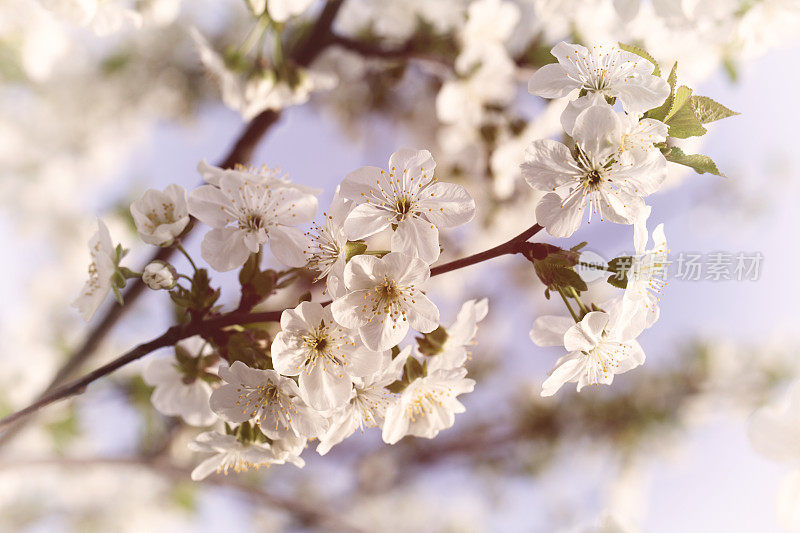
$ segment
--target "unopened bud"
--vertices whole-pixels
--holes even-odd
[[[171,290],[177,283],[177,272],[173,266],[163,261],[153,261],[146,266],[142,276],[143,282],[150,288],[154,290]]]

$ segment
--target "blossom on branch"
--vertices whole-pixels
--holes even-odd
[[[389,171],[376,167],[363,167],[347,175],[341,184],[340,194],[358,204],[349,214],[343,227],[349,239],[359,239],[370,236],[391,227],[394,231],[391,240],[392,251],[415,255],[430,264],[439,257],[439,227],[446,228],[454,227],[467,223],[473,218],[475,211],[475,201],[462,185],[437,182],[433,175],[436,163],[428,150],[417,151],[404,149],[393,154],[389,160]]]
[[[325,411],[341,407],[350,397],[354,378],[364,377],[375,372],[380,366],[383,354],[366,349],[356,333],[344,328],[334,322],[330,307],[323,308],[319,303],[303,302],[294,309],[286,309],[281,316],[281,330],[274,339],[271,350],[273,365],[276,371],[285,376],[298,376],[299,387],[305,401],[315,409]]]
[[[570,104],[565,113],[574,116],[594,103],[607,98],[618,98],[626,112],[637,116],[662,104],[670,94],[670,87],[666,81],[653,75],[654,65],[644,58],[613,46],[596,45],[590,48],[561,41],[550,51],[559,62],[541,67],[530,78],[528,86],[529,93],[546,98],[558,98],[566,96],[574,91],[581,91],[585,93]]]
[[[624,373],[644,363],[645,355],[636,338],[645,327],[645,317],[632,306],[627,305],[619,298],[605,305],[605,311],[593,311],[586,314],[578,324],[565,317],[551,316],[541,316],[535,322],[530,334],[534,343],[540,346],[564,346],[569,353],[559,359],[542,387],[541,396],[553,396],[566,382],[577,382],[577,391],[588,385],[611,384],[615,374]]]
[[[335,320],[341,325],[358,331],[363,342],[370,350],[380,351],[390,349],[405,337],[410,326],[423,333],[433,331],[438,326],[439,312],[434,303],[421,292],[421,286],[430,276],[429,266],[421,259],[397,252],[391,252],[381,258],[360,254],[349,261],[344,270],[344,283],[347,294],[333,301],[331,308]]]
[[[523,176],[533,189],[549,192],[540,201],[536,209],[536,219],[554,237],[569,237],[580,227],[586,205],[590,203],[590,217],[594,211],[602,218],[617,223],[632,224],[641,217],[646,207],[642,198],[656,191],[666,178],[667,167],[665,157],[657,150],[645,151],[631,158],[617,157],[621,148],[620,142],[628,130],[622,118],[607,105],[592,106],[578,116],[573,133],[576,143],[576,156],[572,154],[566,145],[552,140],[536,140],[526,149],[526,160],[522,165]]]
[[[411,382],[402,393],[399,399],[387,410],[382,436],[385,443],[394,444],[407,435],[429,438],[433,438],[442,430],[451,427],[455,421],[455,414],[464,412],[465,408],[457,399],[458,395],[470,392],[474,389],[475,381],[466,377],[467,371],[462,367],[446,370],[439,370]]]
[[[262,175],[241,170],[220,171],[215,176],[215,185],[204,185],[189,193],[189,213],[212,228],[206,235],[201,245],[201,255],[216,271],[227,271],[242,266],[251,253],[257,253],[263,244],[269,243],[273,255],[286,266],[299,267],[306,263],[303,247],[304,239],[303,231],[294,226],[312,221],[317,208],[317,198],[305,189],[269,175]]]
[[[306,404],[297,385],[292,379],[284,377],[273,370],[263,370],[250,368],[240,361],[236,361],[229,367],[220,368],[219,376],[226,382],[212,394],[210,401],[212,410],[230,422],[239,423],[254,420],[258,427],[264,434],[273,439],[292,437],[315,437],[327,429],[328,424],[325,418]]]

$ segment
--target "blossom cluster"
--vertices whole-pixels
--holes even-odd
[[[317,451],[322,455],[360,428],[380,427],[384,441],[391,445],[408,435],[431,438],[454,424],[454,415],[465,410],[458,398],[476,385],[467,375],[468,348],[489,308],[486,300],[465,302],[454,324],[442,327],[438,308],[426,292],[432,264],[440,260],[440,231],[465,225],[476,215],[476,202],[464,186],[437,180],[435,159],[428,150],[401,149],[392,155],[385,168],[366,166],[344,177],[321,221],[315,221],[321,191],[295,183],[271,168],[220,168],[201,161],[197,168],[206,183],[189,192],[176,185],[146,192],[131,205],[131,214],[142,241],[155,246],[174,247],[187,256],[195,275],[181,274],[165,261],[152,262],[141,274],[119,265],[125,251],[113,245],[103,223],[90,244],[93,258],[89,281],[76,305],[88,320],[112,289],[118,297],[126,279],[139,277],[153,290],[166,290],[191,321],[218,313],[219,290],[212,289],[206,269],[199,269],[179,241],[191,228],[191,217],[210,228],[200,246],[200,256],[215,272],[238,270],[242,293],[238,311],[249,311],[305,271],[332,300],[316,302],[310,294],[280,314],[279,328],[213,330],[176,344],[174,358],[152,361],[144,377],[155,388],[152,399],[156,409],[196,426],[224,425],[224,431],[203,432],[191,445],[194,450],[214,454],[195,469],[193,477],[272,464],[304,464],[300,456],[311,438],[318,440]],[[650,248],[647,222],[652,209],[643,200],[658,189],[665,179],[670,136],[685,136],[692,120],[703,122],[693,107],[682,110],[692,92],[683,86],[676,90],[675,67],[668,81],[654,74],[659,67],[645,53],[601,46],[589,48],[561,42],[551,51],[558,61],[538,69],[529,81],[529,92],[546,98],[570,97],[560,120],[572,143],[538,139],[529,145],[521,170],[530,187],[543,193],[532,219],[556,238],[570,237],[580,227],[586,210],[604,220],[633,226],[635,256],[613,260],[605,270],[625,263],[634,276],[618,270],[614,284],[624,289],[623,295],[599,304],[585,304],[580,294],[588,288],[572,268],[579,263],[579,246],[566,251],[550,244],[519,242],[517,251],[529,259],[547,291],[559,292],[571,316],[539,316],[529,336],[539,346],[563,346],[567,351],[542,385],[542,396],[552,396],[565,382],[576,382],[579,392],[585,385],[611,384],[615,375],[642,365],[646,356],[636,338],[657,321],[668,251],[663,225],[655,227]],[[490,29],[467,26],[463,56],[467,65],[482,64],[486,50],[470,46],[470,34]],[[262,270],[261,261],[266,249],[287,271]],[[372,249],[377,242],[388,242],[388,249]],[[410,330],[420,336],[406,344]]]

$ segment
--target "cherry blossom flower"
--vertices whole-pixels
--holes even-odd
[[[586,101],[601,97],[618,98],[627,113],[638,116],[648,110],[662,105],[671,91],[667,82],[661,78],[653,75],[654,65],[647,60],[637,55],[612,46],[595,45],[589,49],[580,45],[560,42],[550,51],[559,63],[546,65],[538,69],[529,80],[528,89],[530,93],[546,98],[557,98],[566,96],[574,90],[582,90],[587,93],[569,105],[579,108],[586,108]]]
[[[564,144],[551,140],[536,140],[526,149],[526,160],[522,165],[522,172],[529,185],[536,190],[549,191],[540,201],[536,209],[536,219],[554,237],[569,237],[580,225],[587,202],[591,205],[590,216],[595,211],[604,219],[617,223],[632,224],[640,218],[646,207],[642,198],[656,191],[666,177],[666,161],[659,151],[648,151],[642,156],[625,161],[616,159],[620,148],[618,141],[626,130],[621,118],[610,107],[602,105],[589,108],[578,117],[573,133],[576,143],[577,156],[573,156]]]
[[[392,251],[416,255],[429,264],[439,257],[439,227],[448,228],[465,224],[473,218],[475,211],[475,202],[463,186],[450,183],[438,183],[433,176],[436,163],[428,150],[417,151],[404,149],[393,154],[390,159],[388,171],[375,167],[363,167],[347,175],[341,184],[340,194],[358,204],[349,215],[343,227],[349,239],[361,239],[396,225],[391,241]]]
[[[304,239],[303,232],[294,226],[311,221],[316,211],[317,201],[316,197],[302,189],[282,180],[242,171],[229,171],[218,174],[217,185],[204,185],[192,191],[189,196],[189,212],[212,228],[201,243],[201,256],[217,271],[231,270],[244,264],[250,254],[258,252],[262,244],[269,242],[272,253],[280,261],[288,266],[299,267],[306,263],[303,247]]]
[[[117,252],[113,244],[107,227],[103,221],[98,218],[98,229],[88,243],[92,260],[88,269],[89,278],[78,297],[73,301],[72,306],[78,309],[83,319],[89,322],[112,288],[114,275],[117,269]]]
[[[365,349],[356,333],[346,329],[335,323],[329,306],[324,308],[319,303],[303,302],[294,309],[286,309],[281,316],[281,330],[274,339],[271,350],[273,365],[276,371],[285,376],[298,376],[299,386],[304,400],[315,409],[325,411],[337,408],[349,400],[354,377],[363,377],[375,372],[380,366],[382,354]]]
[[[199,376],[188,376],[180,370],[180,366],[174,355],[168,357],[152,359],[144,370],[142,377],[147,384],[155,387],[151,396],[151,401],[156,410],[167,416],[179,416],[188,424],[194,426],[208,426],[216,421],[217,417],[210,408],[209,401],[212,391],[210,384]],[[203,338],[195,336],[179,342],[175,349],[182,350],[185,356],[194,360],[213,354],[213,350]]]
[[[431,332],[438,326],[439,310],[421,291],[420,287],[430,276],[428,265],[421,259],[397,252],[392,252],[381,258],[365,255],[356,256],[347,263],[344,273],[344,283],[347,291],[346,295],[333,301],[331,308],[335,321],[345,327],[357,329],[364,344],[371,350],[380,351],[390,349],[405,337],[410,326],[423,333]]]
[[[469,300],[463,304],[454,323],[445,329],[447,336],[441,347],[441,351],[433,356],[427,358],[427,369],[429,373],[442,369],[450,369],[463,366],[467,361],[469,354],[468,348],[473,342],[478,329],[478,323],[485,318],[488,313],[488,299],[477,300]]]
[[[322,279],[332,273],[340,278],[343,274],[345,259],[345,248],[348,240],[343,229],[343,225],[348,215],[354,206],[353,201],[341,198],[337,192],[327,212],[323,212],[324,220],[324,226],[313,222],[311,230],[305,233],[307,240],[307,246],[305,251],[307,258],[307,267],[318,272],[317,279]]]
[[[40,0],[41,4],[70,23],[79,26],[88,26],[97,36],[105,36],[127,27],[139,28],[142,24],[142,18],[140,14],[125,7],[122,2],[114,1],[88,0]]]
[[[636,255],[632,259],[627,275],[627,283],[624,298],[629,301],[635,306],[639,306],[647,318],[646,327],[650,327],[658,320],[660,312],[658,303],[663,293],[663,289],[667,282],[668,248],[663,224],[657,225],[652,234],[653,248],[646,250],[648,235],[644,220],[634,225],[634,237]]]
[[[381,364],[380,370],[366,377],[353,379],[354,386],[349,401],[331,415],[331,424],[327,431],[319,438],[320,442],[316,451],[321,455],[325,454],[335,445],[339,443],[359,429],[363,432],[367,428],[382,426],[387,408],[396,400],[397,396],[386,388],[401,377],[404,364],[411,352],[411,347],[407,346],[393,359],[388,352],[379,353]]]
[[[784,527],[794,530],[800,527],[800,382],[794,382],[781,401],[762,408],[751,416],[748,428],[748,435],[752,446],[757,452],[770,460],[790,465],[792,469],[781,484],[778,495],[777,504],[778,517]]]
[[[171,184],[163,192],[151,189],[147,190],[142,196],[131,204],[130,209],[139,236],[146,243],[158,246],[169,246],[183,231],[190,222],[185,189],[179,185]]]
[[[211,431],[201,434],[187,446],[194,451],[215,454],[199,464],[191,473],[191,480],[199,481],[216,472],[226,474],[231,470],[238,473],[249,470],[286,462],[280,453],[276,454],[271,444],[264,442],[241,442],[234,436]]]
[[[279,110],[307,102],[314,91],[329,89],[335,85],[336,79],[324,73],[298,68],[294,71],[295,77],[292,84],[280,78],[271,70],[261,70],[250,74],[235,72],[226,65],[223,57],[216,52],[196,28],[191,28],[190,32],[199,51],[202,63],[219,82],[223,104],[239,113],[248,122],[265,110]]]
[[[402,393],[400,397],[386,412],[382,436],[385,443],[394,444],[407,435],[429,438],[433,438],[442,430],[451,427],[454,423],[456,413],[464,412],[465,408],[457,399],[458,395],[473,391],[475,383],[473,379],[466,378],[467,371],[463,367],[446,370],[439,370],[411,382]]]
[[[593,311],[586,314],[577,325],[570,318],[555,316],[541,316],[535,322],[530,334],[534,343],[540,346],[564,346],[569,353],[559,359],[543,385],[541,396],[553,396],[566,382],[577,382],[577,391],[588,385],[611,384],[615,374],[624,373],[644,363],[645,355],[640,345],[635,339],[645,327],[645,317],[632,306],[626,304],[621,297],[604,305],[606,311]]]
[[[211,409],[230,422],[240,423],[253,419],[264,434],[273,439],[285,438],[289,435],[300,437],[315,437],[327,429],[327,421],[318,413],[306,404],[297,385],[292,379],[284,377],[273,370],[262,370],[250,368],[240,361],[236,361],[228,368],[224,367],[219,370],[220,377],[226,382],[212,394],[210,401]]]

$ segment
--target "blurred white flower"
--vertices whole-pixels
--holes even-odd
[[[139,28],[142,23],[142,17],[137,12],[125,7],[122,3],[115,0],[39,0],[43,6],[74,25],[90,27],[97,35],[107,35],[128,27]]]
[[[652,234],[653,248],[647,250],[648,235],[645,219],[634,224],[634,242],[636,254],[632,259],[627,278],[627,284],[624,296],[632,305],[639,306],[641,311],[647,316],[646,326],[650,327],[658,320],[660,312],[659,303],[666,281],[668,262],[668,248],[663,223],[656,226]]]
[[[265,110],[279,110],[307,102],[312,92],[332,88],[336,82],[335,78],[323,73],[297,68],[295,72],[296,80],[291,84],[285,80],[279,79],[272,70],[265,70],[247,75],[233,71],[226,65],[223,57],[218,54],[196,28],[191,28],[191,35],[199,50],[202,63],[219,81],[223,101],[225,105],[241,114],[245,121],[249,121]]]
[[[308,9],[316,0],[267,0],[266,5],[269,15],[275,22],[286,22],[289,18],[300,15]]]
[[[163,191],[149,189],[138,199],[131,203],[130,210],[139,236],[146,243],[158,246],[169,246],[181,234],[190,221],[185,189],[179,185],[171,184]]]
[[[356,256],[348,262],[344,272],[344,281],[348,294],[333,301],[331,308],[335,320],[343,326],[358,330],[362,340],[369,349],[377,351],[389,350],[406,336],[410,326],[424,334],[438,327],[439,312],[436,306],[420,289],[430,275],[428,265],[418,258],[393,251],[380,258],[367,255]]]
[[[778,517],[785,528],[795,530],[800,528],[800,382],[794,382],[782,400],[762,408],[752,415],[749,423],[748,435],[754,449],[768,459],[790,465],[793,469],[785,478],[780,487],[777,502]]]
[[[411,382],[403,391],[400,397],[386,411],[382,437],[385,443],[394,444],[407,435],[428,438],[433,438],[442,430],[451,427],[454,423],[456,413],[464,412],[465,408],[457,399],[458,395],[473,391],[475,383],[473,379],[466,378],[467,371],[463,367],[446,370],[439,370]]]

